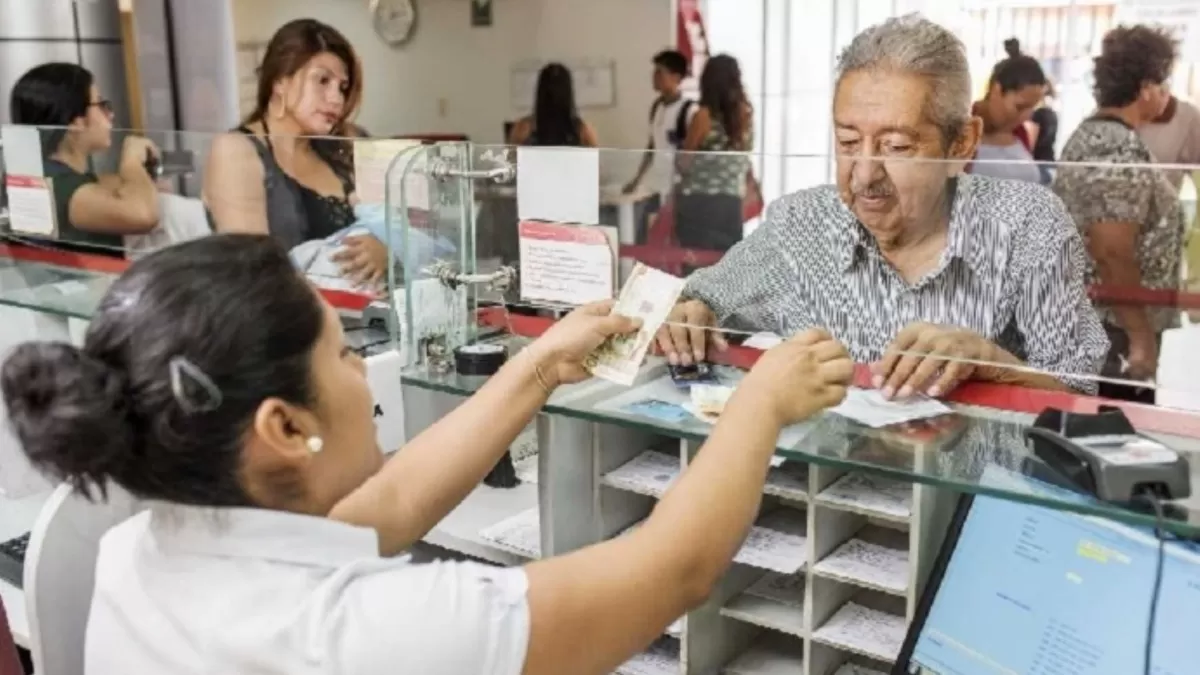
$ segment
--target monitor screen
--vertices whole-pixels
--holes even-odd
[[[1105,519],[1079,515],[980,495],[973,500],[933,598],[918,633],[907,670],[914,675],[1131,675],[1142,673],[1148,620],[1158,557],[1158,542],[1152,531],[1124,526]],[[1151,671],[1157,675],[1197,674],[1197,645],[1200,641],[1200,545],[1182,542],[1167,542],[1156,615]],[[992,467],[984,481],[1006,481],[1012,487],[1035,492],[1054,492],[1075,500],[1083,497],[1014,473]]]

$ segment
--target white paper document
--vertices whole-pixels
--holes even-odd
[[[8,203],[10,228],[15,232],[44,236],[54,236],[57,230],[55,205],[49,179],[36,176],[10,175],[5,176],[5,181]]]
[[[805,585],[805,575],[801,573],[793,574],[783,574],[776,572],[768,572],[746,590],[747,595],[775,601],[799,609],[803,609]]]
[[[784,341],[782,337],[776,334],[768,332],[761,332],[753,335],[748,338],[743,342],[742,346],[765,351],[774,347],[780,344]]]
[[[617,233],[615,228],[590,225],[572,225],[535,221],[522,221],[519,226],[519,274],[522,299],[576,305],[610,299],[614,296],[617,261]]]
[[[604,476],[604,483],[613,487],[648,496],[661,497],[682,472],[681,459],[652,450],[643,453]]]
[[[588,369],[594,376],[626,386],[632,385],[657,332],[676,303],[685,285],[684,280],[639,263],[634,268],[622,289],[619,297],[612,310],[614,314],[641,319],[642,325],[637,333],[608,339],[587,360]]]
[[[830,411],[854,420],[869,427],[878,428],[900,423],[938,416],[952,412],[951,408],[937,400],[923,397],[914,397],[903,400],[889,400],[884,398],[879,390],[872,389],[850,388],[844,401]]]
[[[909,575],[909,550],[897,549],[857,539],[852,539],[840,546],[832,553],[814,566],[814,572],[823,576],[846,580],[876,587],[889,592],[901,594],[907,590]]]
[[[589,148],[562,148],[520,147],[517,151],[517,203],[519,220],[539,220],[574,223],[595,224],[600,222],[600,166],[598,150]]]
[[[898,657],[905,636],[906,628],[904,617],[868,608],[853,602],[847,602],[822,626],[812,635],[816,641],[867,655],[881,661],[892,662]]]
[[[621,665],[615,672],[619,675],[675,675],[680,672],[679,641],[671,638],[659,638],[650,648]]]
[[[1200,384],[1195,377],[1195,373],[1200,372],[1200,326],[1187,321],[1180,327],[1166,330],[1162,332],[1160,352],[1156,377],[1158,386],[1155,398],[1156,405],[1169,408],[1192,411],[1200,411]]]
[[[524,557],[536,559],[541,557],[540,538],[540,516],[537,508],[532,508],[501,521],[479,532],[479,536],[500,548]]]

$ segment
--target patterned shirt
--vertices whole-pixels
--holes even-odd
[[[750,166],[750,159],[747,154],[736,151],[732,140],[727,133],[722,122],[714,117],[711,122],[711,128],[695,153],[685,153],[680,172],[679,191],[685,195],[725,195],[742,196],[744,189],[745,178]],[[751,128],[747,133],[746,147],[753,147],[753,132]]]
[[[704,301],[715,313],[722,327],[751,331],[771,331],[786,335],[812,327],[823,327],[846,345],[853,358],[860,363],[878,360],[899,331],[913,321],[952,325],[975,331],[1036,368],[1048,370],[1077,390],[1093,392],[1095,384],[1060,374],[1098,374],[1108,349],[1108,340],[1087,295],[1084,283],[1085,255],[1082,242],[1061,201],[1046,188],[1031,183],[968,175],[957,178],[946,248],[936,268],[914,284],[907,283],[883,257],[875,241],[840,198],[834,186],[820,186],[788,195],[770,205],[763,225],[728,253],[717,265],[696,272],[688,281],[684,296]]]
[[[1103,222],[1135,223],[1138,227],[1136,258],[1140,268],[1142,288],[1174,289],[1180,287],[1180,265],[1185,222],[1177,192],[1164,171],[1146,166],[1136,167],[1118,165],[1151,164],[1155,161],[1150,151],[1135,131],[1120,121],[1098,118],[1093,118],[1082,123],[1072,135],[1063,150],[1062,160],[1069,162],[1089,162],[1088,166],[1060,166],[1053,182],[1053,189],[1063,200],[1086,240],[1090,226]],[[1152,325],[1159,332],[1178,324],[1179,311],[1169,308],[1158,308],[1147,313]],[[1091,284],[1098,281],[1095,266],[1088,256],[1088,277]],[[1110,307],[1098,307],[1102,319],[1115,324]],[[1115,166],[1097,166],[1090,163],[1102,163]]]

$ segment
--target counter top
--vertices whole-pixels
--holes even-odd
[[[969,398],[947,401],[953,412],[938,417],[875,429],[830,411],[781,432],[776,451],[780,458],[865,472],[887,478],[948,488],[963,493],[992,495],[1070,511],[1100,515],[1138,525],[1153,525],[1156,517],[1112,505],[1085,502],[983,482],[984,468],[993,465],[1041,477],[1051,471],[1025,447],[1025,432],[1035,417],[1030,412],[971,403]],[[706,439],[712,426],[692,416],[669,420],[632,411],[628,405],[646,399],[682,404],[686,397],[670,380],[663,359],[650,356],[631,388],[597,380],[560,389],[546,404],[544,413],[638,429],[666,436],[699,441]],[[1192,468],[1193,496],[1170,504],[1177,515],[1167,528],[1191,536],[1200,535],[1200,496],[1194,493],[1200,485],[1200,437],[1151,431],[1147,432],[1186,456]],[[481,385],[479,378],[461,378],[453,374],[433,374],[418,366],[405,372],[402,379],[406,385],[467,397]],[[741,377],[738,368],[723,367],[721,380],[732,383]],[[527,340],[506,337],[512,352]]]

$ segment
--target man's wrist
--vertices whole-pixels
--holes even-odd
[[[1021,365],[1020,360],[993,342],[981,336],[979,339],[981,343],[979,360],[984,364],[975,369],[980,379],[996,383],[1017,383],[1022,375],[1008,366]]]

